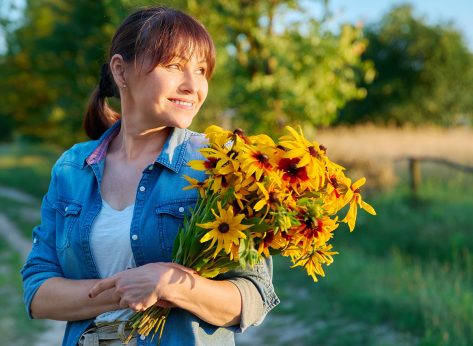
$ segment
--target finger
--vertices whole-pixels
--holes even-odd
[[[176,307],[176,305],[168,301],[164,300],[158,300],[155,304],[156,306],[164,308],[171,308]]]
[[[119,306],[121,309],[125,309],[129,307],[129,305],[126,300],[122,299],[121,298],[119,302]]]
[[[116,283],[116,279],[115,277],[111,277],[109,278],[103,279],[101,280],[92,287],[89,292],[89,298],[94,298],[104,291],[111,288],[115,287]]]

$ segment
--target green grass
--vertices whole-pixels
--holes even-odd
[[[40,202],[39,198],[37,204],[25,204],[17,202],[5,197],[0,196],[0,209],[1,213],[7,216],[10,221],[12,221],[26,239],[30,239],[32,234],[32,228],[40,223]]]
[[[27,317],[22,298],[21,280],[19,270],[22,265],[22,261],[17,253],[7,246],[5,240],[0,237],[0,307],[0,345],[33,345],[36,335],[44,329],[44,322],[36,320],[32,321]]]
[[[326,277],[315,284],[300,269],[288,270],[289,264],[285,259],[275,258],[275,285],[282,302],[273,312],[261,329],[260,336],[262,344],[281,345],[281,330],[289,330],[293,327],[300,332],[291,338],[291,345],[473,345],[473,329],[471,323],[473,316],[473,239],[472,235],[473,213],[473,175],[436,168],[430,176],[426,170],[424,182],[416,200],[410,199],[407,187],[401,185],[389,193],[377,196],[373,192],[368,199],[375,207],[379,215],[375,217],[365,214],[360,215],[356,230],[351,235],[345,227],[337,231],[333,244],[340,254],[334,257],[334,263],[326,269]]]
[[[48,146],[40,145],[15,143],[11,144],[4,144],[0,145],[0,186],[4,186],[19,189],[28,193],[40,199],[46,192],[49,184],[51,168],[61,153],[59,149]]]

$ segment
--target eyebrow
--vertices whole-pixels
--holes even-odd
[[[177,55],[173,58],[177,58],[182,60],[189,61],[189,59],[185,57]],[[205,59],[199,61],[196,63],[200,64],[205,63],[207,64],[207,60]]]

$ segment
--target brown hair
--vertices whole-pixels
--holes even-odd
[[[120,54],[126,62],[144,63],[145,59],[150,59],[151,63],[147,72],[151,72],[156,66],[165,64],[170,62],[177,56],[189,59],[194,53],[203,58],[207,63],[206,78],[210,80],[215,64],[215,50],[213,42],[209,34],[202,24],[190,16],[180,11],[163,7],[151,7],[136,11],[126,18],[117,30],[112,40],[108,57],[109,61],[114,54]],[[90,96],[88,107],[83,124],[87,135],[92,139],[97,139],[115,122],[119,119],[120,115],[109,106],[106,97],[121,97],[115,83],[108,63],[102,65],[100,82]]]

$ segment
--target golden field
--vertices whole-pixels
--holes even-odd
[[[355,178],[365,175],[372,186],[381,187],[391,187],[396,183],[398,174],[396,172],[405,170],[407,163],[406,157],[424,157],[444,159],[465,165],[473,166],[473,128],[457,128],[445,129],[434,127],[415,128],[411,127],[397,128],[391,127],[380,127],[372,125],[365,125],[361,126],[318,129],[311,132],[306,131],[306,137],[314,138],[321,144],[328,148],[327,154],[334,161],[340,163],[350,170],[350,175]]]

